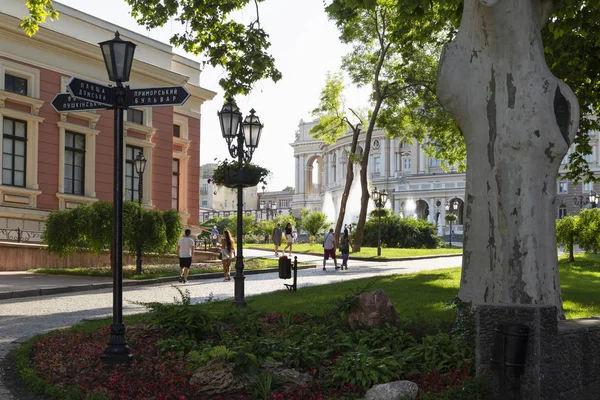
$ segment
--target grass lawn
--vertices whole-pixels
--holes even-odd
[[[381,248],[381,257],[377,257],[377,247],[362,247],[360,252],[355,253],[351,252],[349,257],[375,258],[379,259],[396,258],[422,256],[448,254],[462,254],[462,248],[453,248],[423,249],[386,248]],[[314,253],[323,254],[323,249],[322,244],[318,243],[310,244],[305,243],[293,245],[293,253]],[[274,250],[273,244],[245,244],[244,247],[251,248],[256,248]],[[281,251],[285,246],[285,242],[280,248]]]
[[[179,266],[174,264],[166,265],[143,265],[143,273],[139,275],[135,273],[135,265],[129,265],[123,266],[123,279],[141,280],[175,276],[179,276]],[[29,272],[46,274],[65,275],[93,276],[108,277],[112,277],[111,266],[96,268],[46,268],[30,270]],[[244,261],[244,268],[250,270],[258,270],[278,267],[278,260],[265,258],[255,257],[257,258],[246,258]],[[209,273],[222,272],[222,265],[220,261],[193,264],[190,270],[190,275],[202,274]],[[298,263],[298,265],[304,265],[307,263]],[[232,267],[235,271],[234,264],[234,260]]]

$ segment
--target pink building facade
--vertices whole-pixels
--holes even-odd
[[[113,185],[113,110],[59,113],[50,104],[57,93],[66,93],[66,83],[73,76],[106,85],[110,84],[97,42],[112,38],[117,29],[123,38],[138,44],[129,84],[131,88],[161,87],[183,85],[192,94],[183,106],[145,107],[131,108],[127,111],[124,125],[125,147],[125,199],[138,201],[138,180],[133,161],[140,151],[148,161],[143,180],[142,202],[146,208],[162,210],[177,209],[185,226],[197,226],[199,221],[200,111],[203,102],[212,99],[215,93],[200,86],[200,64],[175,54],[170,46],[56,3],[60,15],[59,20],[45,24],[33,38],[29,38],[18,27],[20,19],[27,11],[22,0],[9,0],[6,9],[0,10],[0,31],[3,39],[0,43],[0,117],[3,139],[0,143],[0,159],[2,166],[0,190],[0,240],[15,229],[34,232],[42,231],[45,216],[52,210],[67,209],[101,200],[112,201]]]

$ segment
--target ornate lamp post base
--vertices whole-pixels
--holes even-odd
[[[124,364],[128,364],[133,360],[133,356],[127,343],[125,340],[125,324],[111,324],[110,332],[110,336],[108,344],[100,358],[105,365],[112,367]]]

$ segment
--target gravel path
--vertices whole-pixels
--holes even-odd
[[[0,360],[21,342],[37,334],[60,328],[67,327],[86,319],[108,317],[112,316],[112,289],[99,290],[65,294],[14,299],[0,301]],[[327,271],[322,271],[322,257],[299,254],[298,261],[315,263],[318,267],[298,271],[298,289],[300,293],[303,286],[321,285],[385,274],[409,273],[426,270],[460,266],[462,256],[407,261],[379,262],[349,261],[349,271],[335,271],[330,260],[327,264]],[[147,310],[130,302],[147,302],[151,301],[170,302],[180,294],[169,284],[125,287],[123,294],[123,315],[145,312]],[[216,299],[233,298],[233,280],[225,283],[220,278],[211,280],[193,280],[184,285],[177,283],[189,290],[193,303],[204,302],[211,295]],[[249,296],[284,289],[283,283],[291,283],[291,280],[280,280],[275,272],[245,276],[245,295]],[[0,379],[0,399],[5,400],[20,400],[10,394]],[[273,253],[253,250],[244,250],[244,257],[267,256]],[[4,374],[0,371],[1,379]]]

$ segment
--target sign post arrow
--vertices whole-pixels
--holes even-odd
[[[102,110],[106,110],[108,107],[102,104],[90,101],[85,100],[81,100],[77,98],[72,97],[69,93],[58,93],[54,98],[51,103],[54,109],[58,112],[70,112],[81,111]]]
[[[112,107],[114,103],[114,92],[112,87],[84,80],[74,77],[72,77],[67,84],[67,89],[71,96],[78,99],[90,101],[105,105],[105,106]]]
[[[172,87],[142,88],[140,89],[129,89],[127,92],[127,106],[166,106],[183,105],[190,96],[189,92],[182,86],[174,86]]]

